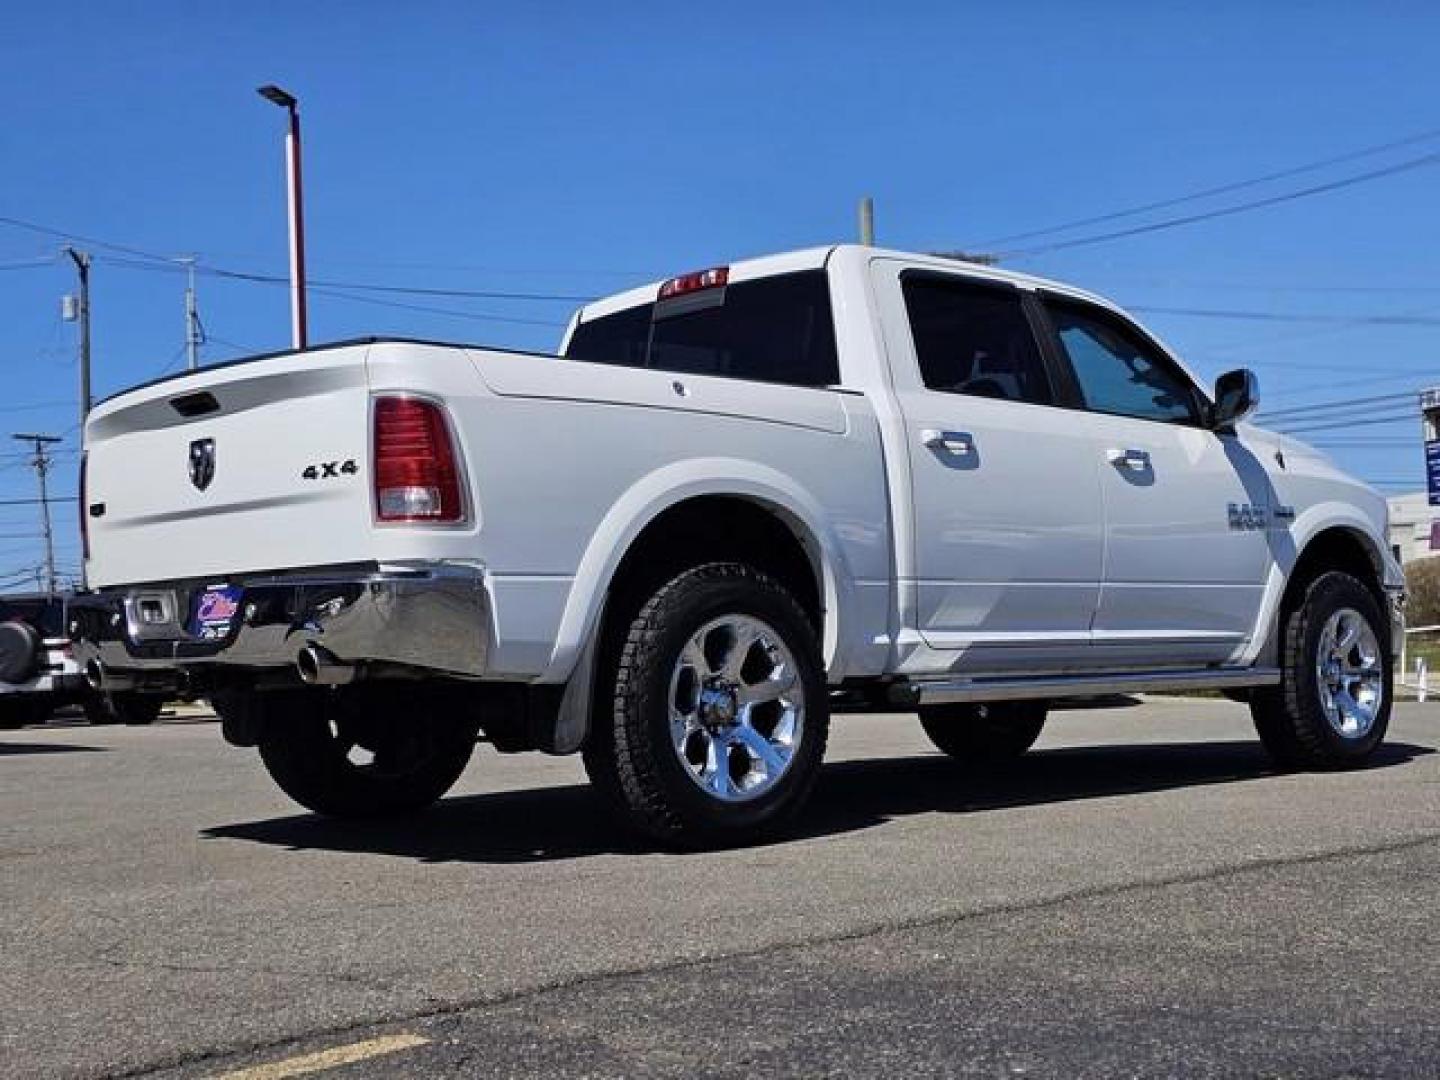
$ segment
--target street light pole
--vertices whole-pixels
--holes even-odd
[[[269,101],[287,110],[289,122],[286,143],[288,208],[289,215],[290,264],[292,322],[292,346],[297,349],[305,348],[308,340],[305,274],[305,253],[301,167],[301,143],[298,98],[272,83],[258,88],[258,93]]]

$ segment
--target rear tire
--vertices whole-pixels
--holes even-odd
[[[1017,701],[985,704],[967,704],[922,706],[919,711],[921,725],[935,747],[958,761],[972,765],[997,763],[1017,758],[1031,748],[1040,735],[1046,721],[1047,707],[1044,702]]]
[[[48,703],[32,700],[33,695],[21,694],[9,694],[0,698],[0,730],[16,730],[31,724],[39,724],[49,717]]]
[[[1254,691],[1251,701],[1252,718],[1262,743],[1277,763],[1285,767],[1327,769],[1360,766],[1380,744],[1387,730],[1393,695],[1393,676],[1389,625],[1373,595],[1356,577],[1335,570],[1321,575],[1307,586],[1302,600],[1286,618],[1282,627],[1281,657],[1282,685]]]
[[[165,701],[157,695],[123,692],[118,693],[94,695],[86,699],[83,707],[88,722],[93,725],[121,723],[130,726],[143,726],[153,724],[158,717]]]
[[[711,563],[683,572],[651,596],[605,655],[618,656],[608,717],[599,710],[585,752],[586,768],[599,791],[620,807],[636,830],[661,841],[694,845],[749,842],[779,829],[799,814],[817,781],[828,735],[828,699],[816,632],[803,608],[781,584],[765,574],[739,563]]]
[[[477,721],[440,714],[394,695],[357,690],[333,692],[278,692],[257,696],[254,707],[264,714],[258,744],[262,760],[277,785],[296,802],[316,813],[337,818],[370,818],[418,811],[442,797],[459,778],[472,755],[479,734]]]

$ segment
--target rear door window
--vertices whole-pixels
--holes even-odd
[[[904,274],[902,289],[922,379],[929,390],[1037,404],[1050,404],[1054,398],[1041,353],[1026,315],[1020,293],[1012,287],[987,285],[933,274]]]
[[[823,269],[775,276],[683,295],[677,298],[638,306],[578,324],[563,355],[571,360],[807,386],[831,386],[839,382],[833,319],[827,277]]]

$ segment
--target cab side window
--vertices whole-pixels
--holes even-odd
[[[984,285],[942,275],[906,273],[902,278],[902,289],[923,382],[930,390],[1037,404],[1052,404],[1053,394],[1038,345],[1024,310],[1020,294],[1014,287]]]
[[[1085,407],[1094,411],[1163,422],[1194,423],[1200,422],[1200,404],[1193,386],[1181,371],[1161,352],[1113,314],[1092,306],[1049,298],[1046,303],[1050,318],[1074,373]]]

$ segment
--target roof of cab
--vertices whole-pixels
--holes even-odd
[[[1116,306],[1105,298],[1057,281],[946,256],[864,246],[855,244],[836,244],[738,260],[728,263],[730,283],[823,267],[836,255],[877,259],[892,259],[976,278],[1003,282],[1033,289],[1044,289],[1086,299],[1110,307]],[[576,313],[576,322],[582,322],[655,301],[663,278],[583,305]],[[693,267],[689,270],[701,270],[705,267]]]

